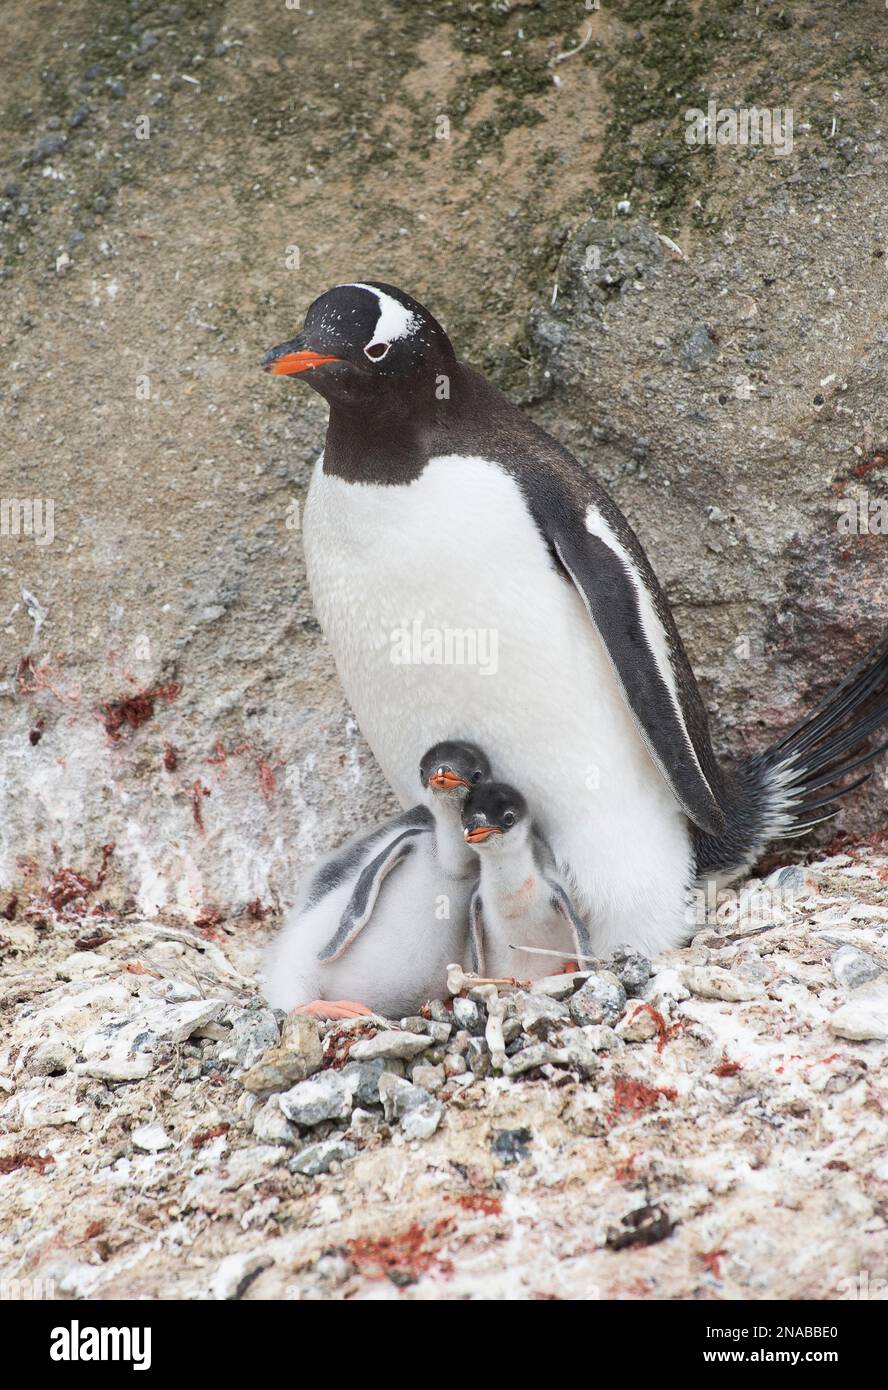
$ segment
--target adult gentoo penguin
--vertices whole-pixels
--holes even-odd
[[[443,329],[422,305],[391,285],[372,282],[338,285],[311,304],[300,336],[270,351],[262,362],[274,375],[298,374],[331,404],[326,444],[313,476],[304,512],[304,546],[313,599],[349,701],[383,770],[404,805],[411,803],[417,762],[431,742],[455,733],[482,743],[501,777],[522,789],[557,860],[572,876],[575,904],[585,915],[597,952],[625,941],[652,953],[687,937],[686,898],[699,873],[726,879],[753,863],[768,840],[799,826],[827,798],[807,796],[840,776],[841,758],[888,717],[888,644],[863,663],[812,719],[761,755],[728,772],[714,757],[705,710],[667,602],[638,540],[614,503],[574,457],[457,357]],[[482,640],[496,661],[470,661]]]
[[[374,1010],[391,1017],[412,1013],[430,998],[446,995],[446,967],[452,963],[473,964],[469,933],[469,905],[479,874],[477,856],[464,840],[461,807],[470,790],[490,778],[490,766],[482,750],[469,743],[446,741],[426,751],[417,770],[425,802],[369,832],[356,837],[319,864],[305,882],[298,899],[268,952],[263,971],[265,996],[272,1005],[328,1018],[348,1017]]]
[[[550,850],[533,823],[525,799],[515,788],[502,783],[488,781],[471,790],[463,803],[462,820],[465,841],[478,854],[481,877],[470,904],[470,924],[477,967],[481,974],[538,979],[558,969],[550,956],[536,954],[538,948],[574,953],[581,964],[593,954],[585,926],[573,907]]]

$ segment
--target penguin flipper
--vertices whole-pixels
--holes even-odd
[[[547,877],[546,882],[551,891],[551,905],[562,916],[571,932],[573,938],[579,964],[582,969],[583,960],[590,961],[593,957],[590,940],[587,929],[574,908],[569,896],[563,886],[558,882]]]
[[[483,975],[484,971],[483,956],[483,906],[480,891],[476,889],[471,899],[469,915],[471,962],[473,972],[478,975]]]
[[[660,588],[634,536],[622,518],[606,518],[603,510],[590,503],[585,510],[563,509],[548,538],[560,563],[580,595],[603,642],[621,690],[642,739],[686,815],[702,830],[719,834],[726,822],[710,777],[718,787],[719,774],[711,749],[705,713],[683,648]],[[703,770],[698,750],[709,767],[709,775]]]
[[[370,920],[384,880],[414,850],[416,837],[429,831],[427,826],[404,830],[386,845],[362,870],[334,935],[316,958],[321,962],[331,962],[343,955]]]

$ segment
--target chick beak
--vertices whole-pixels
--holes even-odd
[[[437,790],[446,791],[461,787],[468,787],[468,783],[451,769],[444,767],[439,767],[429,778],[429,785]]]
[[[483,843],[494,835],[503,833],[500,827],[488,823],[478,817],[473,817],[464,828],[464,839],[467,843],[474,844]]]

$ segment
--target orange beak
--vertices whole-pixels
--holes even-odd
[[[502,834],[502,830],[496,826],[485,825],[468,828],[464,831],[464,840],[468,843],[483,843],[493,835],[498,834]]]
[[[321,354],[307,350],[288,353],[265,365],[265,370],[271,374],[281,375],[296,374],[313,368],[323,364],[341,360],[334,356]]]
[[[468,787],[467,782],[449,769],[440,768],[429,777],[429,785],[439,790],[451,790],[458,787]]]

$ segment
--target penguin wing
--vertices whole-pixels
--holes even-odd
[[[402,831],[386,844],[362,870],[334,935],[316,958],[322,963],[337,959],[346,951],[369,921],[385,878],[414,851],[417,836],[428,833],[429,826],[419,826]]]
[[[718,798],[697,754],[699,748],[717,776],[702,702],[664,597],[636,538],[614,507],[610,516],[594,503],[579,509],[572,500],[564,499],[553,517],[536,517],[562,567],[578,591],[603,642],[624,697],[643,741],[687,816],[703,831],[718,834],[725,826]]]
[[[480,891],[476,889],[471,899],[469,915],[470,929],[470,943],[472,970],[475,974],[482,975],[484,971],[483,948],[483,906]]]
[[[587,929],[575,910],[568,894],[560,883],[547,877],[546,882],[551,892],[551,905],[563,918],[572,934],[579,964],[582,969],[582,961],[593,959],[590,940]]]
[[[370,831],[359,833],[338,849],[324,858],[315,868],[300,906],[304,908],[311,908],[358,871],[374,850],[378,851],[382,842],[400,829],[419,829],[430,828],[433,823],[432,813],[425,807],[418,805]]]

